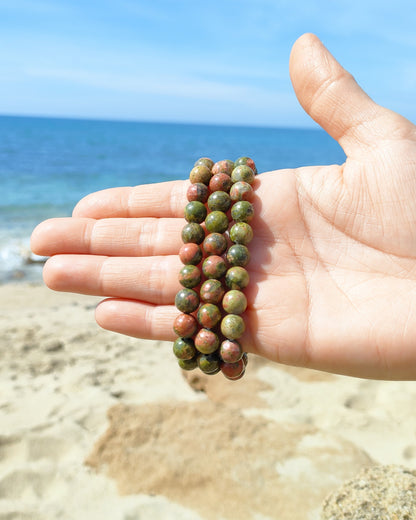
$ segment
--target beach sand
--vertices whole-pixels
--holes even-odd
[[[0,286],[1,305],[0,320],[0,520],[76,519],[80,520],[187,519],[319,520],[324,498],[368,466],[395,464],[416,469],[416,383],[370,381],[281,366],[251,356],[245,378],[231,383],[219,375],[210,378],[194,371],[185,375],[178,368],[169,343],[137,340],[101,330],[93,320],[97,298],[55,293],[40,285],[19,283]]]

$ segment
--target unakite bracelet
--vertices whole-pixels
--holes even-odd
[[[188,203],[185,208],[184,215],[187,222],[181,233],[184,244],[179,251],[180,260],[184,265],[179,274],[179,280],[183,288],[176,294],[175,305],[181,313],[175,319],[173,329],[178,337],[174,343],[173,350],[180,367],[186,371],[198,367],[206,374],[212,375],[221,371],[228,380],[239,380],[244,374],[247,363],[247,355],[239,341],[245,330],[243,315],[247,307],[247,300],[244,291],[250,281],[246,267],[250,259],[248,245],[254,235],[250,223],[254,217],[252,184],[257,171],[254,161],[247,157],[241,157],[234,162],[227,160],[215,162],[205,157],[197,160],[189,175],[191,183],[187,191]]]

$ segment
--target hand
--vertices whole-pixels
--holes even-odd
[[[275,171],[261,174],[256,179],[255,217],[253,226],[255,237],[251,243],[250,284],[246,291],[250,304],[245,316],[247,329],[243,341],[247,350],[278,362],[363,377],[390,379],[416,379],[416,127],[404,118],[374,103],[313,35],[304,35],[294,45],[290,61],[290,72],[296,95],[304,108],[343,148],[347,156],[346,164]],[[177,274],[181,266],[177,253],[181,245],[180,233],[184,223],[183,217],[188,181],[107,190],[89,195],[76,206],[72,218],[53,219],[40,224],[33,233],[32,248],[35,253],[51,256],[44,269],[44,280],[51,289],[111,297],[98,304],[96,321],[104,328],[141,338],[173,340],[172,323],[178,312],[172,304],[178,288]]]

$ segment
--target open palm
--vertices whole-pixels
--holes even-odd
[[[245,290],[250,304],[245,314],[247,330],[242,341],[247,350],[280,362],[365,377],[393,379],[416,378],[416,128],[403,117],[374,104],[313,35],[304,35],[295,43],[291,56],[290,71],[295,91],[303,107],[321,126],[341,144],[347,156],[346,164],[269,172],[256,177],[255,218],[253,222],[255,237],[251,243],[250,286]],[[97,308],[96,317],[100,326],[122,333],[144,338],[173,339],[172,322],[177,313],[173,303],[178,288],[177,274],[181,266],[177,253],[181,244],[180,235],[188,181],[107,190],[87,196],[75,208],[73,218],[48,220],[33,232],[32,247],[35,253],[51,256],[45,267],[44,276],[47,285],[54,289],[106,296]]]

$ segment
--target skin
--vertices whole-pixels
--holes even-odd
[[[246,331],[241,341],[247,350],[277,362],[362,377],[380,379],[416,379],[416,127],[403,117],[374,103],[313,34],[305,34],[294,44],[290,58],[290,75],[298,100],[308,114],[342,146],[348,158],[344,164],[267,172],[256,176],[253,220],[254,238],[249,247],[251,253],[249,286],[245,291],[249,304],[245,315]],[[182,266],[178,257],[188,181],[176,181],[163,184],[111,189],[89,195],[78,203],[71,218],[47,220],[33,231],[32,248],[35,253],[51,257],[45,265],[44,280],[54,290],[106,296],[96,309],[96,321],[104,328],[140,338],[175,340],[171,324],[178,313],[173,304],[179,285],[176,274]]]

